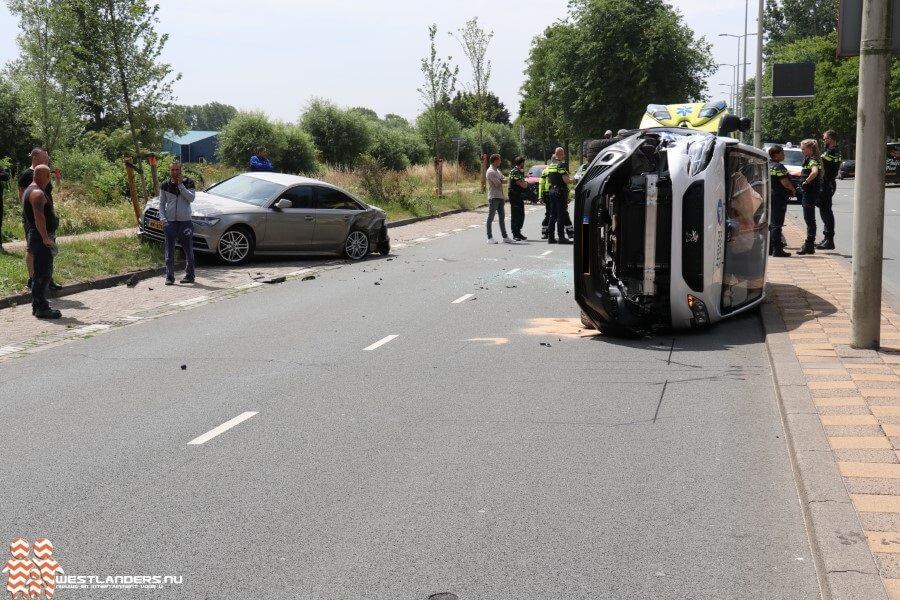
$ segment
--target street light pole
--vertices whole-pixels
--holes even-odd
[[[851,294],[851,346],[860,349],[877,349],[880,343],[883,243],[885,191],[885,125],[890,57],[890,9],[888,0],[863,0],[859,69],[859,87],[857,107],[856,168],[854,199],[854,221]]]
[[[743,71],[740,89],[740,116],[744,118],[746,109],[745,102],[745,92],[747,72],[748,24],[749,0],[745,0],[744,46],[743,63]],[[742,141],[744,141],[744,135],[742,132],[741,135]]]
[[[763,34],[764,4],[764,0],[758,0],[757,48],[755,87],[754,117],[753,130],[753,145],[760,149],[762,145],[762,83],[763,63],[762,65],[764,39]]]

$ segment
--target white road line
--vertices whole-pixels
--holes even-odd
[[[399,335],[393,334],[385,337],[378,341],[363,349],[365,351],[372,351],[390,342],[399,337]]]
[[[126,316],[125,315],[124,320],[131,322],[135,322],[143,319],[143,317],[131,315],[132,316]]]
[[[398,244],[394,244],[391,246],[395,249],[398,249],[406,247],[406,244],[400,243],[396,243]]]
[[[470,293],[464,295],[457,299],[453,301],[452,300],[452,304],[459,304],[466,301],[474,296],[474,294]]]
[[[483,226],[479,224],[473,224],[468,226],[470,228],[477,228]]]
[[[84,335],[101,331],[109,329],[111,325],[105,324],[93,324],[71,330],[71,333],[78,335]]]
[[[515,268],[510,270],[505,274],[509,275],[512,275],[520,271],[522,269],[520,268]]]
[[[462,228],[456,228],[451,230],[453,231],[451,232],[461,232],[465,230]]]
[[[422,237],[420,237],[413,240],[411,241],[416,242],[423,242],[428,241],[432,238]]]
[[[552,250],[548,250],[544,252],[539,256],[547,256],[553,252]]]
[[[302,269],[295,271],[290,272],[285,274],[285,277],[293,277],[308,273],[309,272],[313,270],[309,268],[304,268],[306,269]]]
[[[208,296],[199,296],[181,301],[170,304],[173,306],[184,307],[200,303],[208,299]]]
[[[247,411],[211,430],[195,438],[188,443],[188,445],[201,445],[223,433],[228,430],[258,414],[258,412]]]
[[[448,233],[444,232],[439,232],[434,234],[434,237],[443,237],[449,235]]]
[[[263,284],[259,282],[249,282],[251,283],[244,284],[236,287],[235,289],[238,290],[244,290],[262,286]]]
[[[0,356],[16,353],[25,349],[22,347],[8,345],[6,346],[0,347]]]

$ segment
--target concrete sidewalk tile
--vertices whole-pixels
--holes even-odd
[[[846,396],[848,397],[815,397],[813,400],[816,405],[821,407],[838,406],[865,406],[866,404],[864,399],[861,397]]]
[[[847,477],[879,478],[883,479],[900,479],[900,464],[896,463],[892,464],[880,463],[846,462],[842,461],[837,464],[842,476]]]
[[[857,571],[877,576],[877,567],[868,547],[867,536],[863,533],[855,510],[851,502],[811,502],[809,507],[815,544],[820,553],[827,572],[832,573],[838,571]]]
[[[884,584],[887,591],[888,595],[891,600],[900,600],[900,579],[883,579]]]
[[[829,437],[828,440],[833,449],[892,449],[892,446],[888,438],[884,436],[842,436],[838,437]]]
[[[798,413],[787,413],[787,422],[793,441],[793,445],[797,451],[813,451],[826,452],[831,449],[820,417],[815,413]]]
[[[800,477],[807,501],[811,503],[820,502],[849,502],[848,494],[843,482],[841,474],[830,451],[799,450],[795,455]]]
[[[823,426],[859,425],[877,425],[878,423],[874,416],[870,415],[822,415],[820,418]]]
[[[890,532],[867,532],[868,543],[873,552],[878,553],[891,553],[893,554],[900,553],[900,532],[892,531]]]
[[[885,433],[889,437],[900,437],[900,425],[891,423],[880,423],[881,427]]]
[[[804,384],[794,385],[780,384],[779,389],[786,414],[805,414],[816,415],[818,412],[808,389]],[[790,377],[785,378],[779,377],[779,383],[786,379],[790,379]],[[817,426],[821,429],[820,421]],[[816,422],[813,418],[809,422]],[[802,381],[802,377],[798,378]]]
[[[811,390],[839,390],[856,389],[857,385],[854,381],[828,380],[830,381],[812,381],[808,384]]]
[[[851,374],[845,369],[826,369],[804,368],[803,373],[808,376],[828,376],[849,377]]]
[[[868,398],[876,397],[889,398],[900,398],[900,386],[895,386],[890,388],[861,388],[859,391],[862,396]]]
[[[869,408],[872,414],[878,417],[900,416],[900,405],[870,405]]]
[[[851,499],[857,511],[864,512],[900,513],[900,496],[877,494],[851,494]]]

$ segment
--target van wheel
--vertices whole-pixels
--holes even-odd
[[[589,329],[593,330],[598,329],[597,325],[593,322],[587,314],[582,310],[581,313],[581,321],[582,325],[585,329]]]

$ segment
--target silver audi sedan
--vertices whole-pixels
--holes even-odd
[[[255,255],[341,255],[354,260],[363,258],[373,251],[386,255],[390,250],[390,242],[386,226],[386,213],[379,208],[369,205],[346,191],[319,180],[280,173],[254,172],[239,174],[214,185],[205,191],[198,191],[192,205],[193,243],[195,251],[215,255],[226,264],[241,264]],[[148,202],[142,214],[140,230],[142,236],[158,241],[164,240],[159,214],[159,202],[157,198]]]

